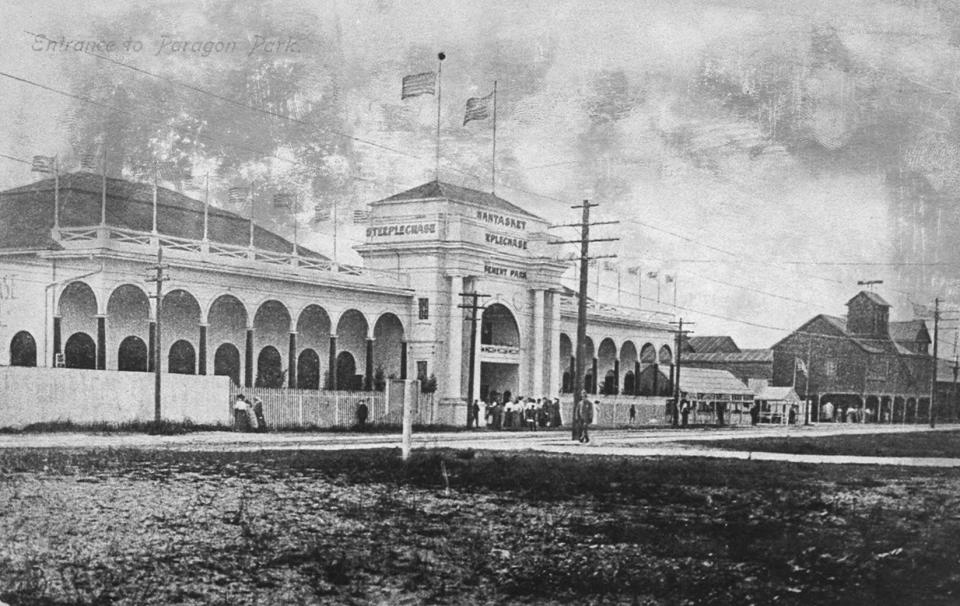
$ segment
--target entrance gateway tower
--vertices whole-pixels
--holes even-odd
[[[437,181],[433,181],[371,204],[371,216],[366,231],[366,243],[357,247],[366,267],[409,275],[417,301],[408,341],[413,373],[437,376],[440,405],[454,422],[466,421],[464,402],[504,394],[534,396],[557,395],[560,387],[560,279],[568,264],[552,257],[556,250],[548,246],[547,221],[495,195]],[[474,394],[468,394],[470,347],[470,311],[459,307],[468,291],[488,295],[478,326]]]

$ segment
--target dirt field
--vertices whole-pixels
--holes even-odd
[[[87,451],[9,450],[0,453],[0,600],[10,604],[468,604],[957,604],[960,600],[960,472],[727,461],[643,459],[450,452],[422,452],[405,467],[394,452],[277,452],[249,453],[100,450]]]
[[[799,454],[867,456],[898,457],[927,457],[960,458],[960,431],[946,431],[896,434],[774,437],[766,438],[714,440],[702,440],[688,443],[703,447],[745,451],[777,452]]]

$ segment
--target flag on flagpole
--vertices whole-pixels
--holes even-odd
[[[483,120],[490,117],[494,96],[492,92],[486,96],[470,98],[467,100],[464,120],[463,125],[473,120]]]
[[[807,374],[807,367],[804,361],[799,358],[795,358],[796,370],[805,374]]]
[[[436,92],[436,73],[431,71],[402,77],[402,86],[401,99],[418,96],[426,94],[434,95]]]
[[[94,171],[98,170],[97,153],[89,151],[81,154],[79,158],[79,166],[81,170]]]
[[[354,224],[361,224],[365,223],[369,220],[370,216],[369,211],[361,210],[355,210],[353,213],[353,220]]]
[[[247,199],[248,195],[248,188],[244,187],[233,187],[228,190],[228,199],[230,203],[235,204],[240,204],[244,203]]]
[[[325,222],[330,220],[332,216],[330,209],[322,206],[321,205],[317,205],[314,210],[315,214],[313,220],[316,223]]]
[[[606,271],[617,271],[616,267],[613,263],[608,261],[604,261],[603,264],[603,269]]]
[[[631,275],[639,275],[641,270],[640,266],[632,266],[627,268],[627,273]]]
[[[51,156],[34,155],[32,161],[31,173],[32,172],[46,173],[51,174],[55,172],[55,158]]]
[[[665,278],[664,279],[665,283],[672,283],[676,280],[674,275],[665,274]]]
[[[656,271],[650,271],[652,272],[647,272],[647,277],[651,279],[655,279],[658,278],[658,272]]]
[[[273,197],[273,206],[276,208],[284,208],[288,209],[292,208],[293,204],[294,195],[290,193],[281,192],[279,193],[275,193]]]

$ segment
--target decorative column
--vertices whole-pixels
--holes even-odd
[[[245,370],[244,383],[245,387],[249,388],[253,386],[254,378],[253,358],[254,338],[254,328],[247,328],[246,332],[245,347]]]
[[[373,346],[374,340],[371,338],[367,338],[366,343],[366,361],[364,379],[364,391],[372,391],[373,387]]]
[[[199,327],[198,358],[198,375],[207,375],[207,334],[208,324],[201,323]]]
[[[592,370],[593,382],[591,392],[593,394],[598,394],[598,385],[599,381],[598,374],[598,358],[594,357],[592,360]]]
[[[636,396],[640,395],[640,380],[641,366],[639,360],[635,360],[634,365],[634,387],[632,395]]]
[[[550,330],[548,335],[549,343],[549,362],[548,383],[545,387],[547,396],[558,396],[562,386],[562,380],[560,348],[560,326],[561,322],[559,302],[560,298],[557,292],[545,291],[544,295],[549,298],[547,313],[550,319]]]
[[[407,358],[407,353],[408,345],[406,341],[401,341],[400,364],[400,380],[407,380],[407,367],[408,363]]]
[[[156,321],[150,321],[148,331],[148,372],[154,372],[156,368],[156,354],[155,350],[156,346],[155,340],[156,336]]]
[[[328,360],[328,376],[327,387],[331,390],[337,390],[337,367],[336,363],[337,353],[337,337],[331,334],[330,338]]]
[[[96,369],[101,370],[105,370],[106,366],[106,327],[105,323],[106,317],[102,315],[97,315],[97,340],[96,363]]]
[[[614,386],[613,395],[616,395],[620,393],[621,380],[620,379],[620,362],[618,358],[614,362],[615,384]]]
[[[295,331],[291,331],[289,335],[288,362],[288,387],[292,389],[297,388],[297,334]]]
[[[56,366],[57,355],[62,352],[61,323],[61,317],[57,316],[53,316],[53,354],[52,365]]]
[[[462,382],[463,317],[462,311],[458,306],[461,300],[460,293],[464,291],[464,280],[462,276],[452,275],[450,279],[447,348],[447,372],[445,392],[447,398],[460,400],[464,397],[461,388]]]
[[[533,346],[531,396],[537,399],[543,395],[544,359],[544,352],[545,346],[544,342],[545,324],[545,291],[537,288],[534,292],[533,321]]]

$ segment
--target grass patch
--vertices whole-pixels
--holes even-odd
[[[753,438],[707,441],[689,441],[684,443],[727,450],[774,452],[798,454],[897,457],[915,458],[919,457],[960,458],[960,431],[946,431],[886,434],[868,434],[833,436],[808,436]]]
[[[105,422],[89,423],[78,423],[68,420],[62,420],[30,424],[19,428],[4,427],[0,429],[0,434],[14,435],[48,433],[93,433],[102,434],[125,433],[143,433],[151,435],[179,435],[196,432],[219,431],[233,431],[231,426],[220,424],[199,424],[187,419],[183,421],[164,420],[158,422],[152,421],[131,421],[116,423]]]

